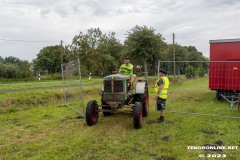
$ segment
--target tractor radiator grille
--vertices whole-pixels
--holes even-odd
[[[111,81],[105,81],[104,84],[104,92],[112,92],[112,90],[111,87],[112,89],[111,85]]]
[[[118,92],[123,92],[123,81],[114,81],[113,85],[114,83],[113,89],[113,93]],[[104,92],[106,92],[111,93],[112,91],[112,81],[105,81],[104,84]]]
[[[123,81],[114,81],[114,92],[123,92]]]

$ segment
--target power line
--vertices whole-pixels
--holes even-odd
[[[38,42],[42,43],[46,43],[53,42],[55,43],[60,41],[56,41],[42,40],[29,40],[15,39],[0,39],[0,41],[4,41],[17,42],[21,42],[34,43],[40,43]]]

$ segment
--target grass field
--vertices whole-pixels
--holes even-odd
[[[0,160],[11,159],[98,159],[108,160],[112,159],[161,160],[184,160],[207,159],[219,159],[238,160],[240,156],[240,149],[211,151],[207,150],[190,150],[186,146],[204,146],[208,145],[227,146],[240,146],[240,119],[205,116],[200,116],[188,114],[178,114],[167,112],[163,123],[158,123],[159,113],[155,111],[155,105],[153,91],[153,77],[150,82],[150,113],[144,120],[142,129],[136,130],[133,127],[133,119],[131,114],[115,114],[108,117],[100,116],[97,125],[91,127],[87,126],[84,119],[79,118],[79,114],[67,107],[59,107],[63,102],[62,93],[61,89],[37,91],[29,91],[21,93],[14,93],[0,94],[0,103],[1,107],[0,112]],[[237,110],[236,106],[232,109],[229,108],[230,104],[223,101],[220,102],[215,99],[215,93],[208,89],[208,78],[189,80],[185,82],[177,82],[171,85],[169,91],[169,97],[167,103],[167,111],[175,111],[227,116],[236,117],[240,118],[240,114]],[[90,100],[95,99],[100,103],[100,97],[97,92],[101,87],[101,83],[95,82],[96,85],[84,87],[84,98],[85,104]],[[81,110],[81,105],[78,88],[70,90],[69,101],[75,109]],[[226,156],[226,158],[199,158],[200,153],[206,156]]]
[[[0,91],[5,92],[3,91],[11,90],[15,90],[17,91],[23,89],[31,89],[40,88],[55,87],[61,87],[63,86],[63,82],[59,80],[54,80],[56,81],[46,81],[32,82],[28,82],[22,83],[24,82],[18,83],[0,83]],[[68,78],[65,82],[65,86],[79,85],[80,81],[81,80],[68,80]],[[103,80],[101,79],[96,79],[93,81],[89,81],[88,79],[84,79],[83,78],[82,83],[86,85],[90,84],[94,84],[99,83]]]

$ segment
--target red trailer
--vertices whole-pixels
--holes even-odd
[[[216,90],[216,95],[218,100],[225,99],[231,103],[231,109],[233,106],[233,104],[237,102],[239,98],[240,88],[240,39],[223,39],[219,40],[210,40],[210,58],[209,79],[209,88],[212,90]]]

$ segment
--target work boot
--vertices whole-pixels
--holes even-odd
[[[159,121],[159,122],[163,122],[164,120],[164,116],[160,116]]]

